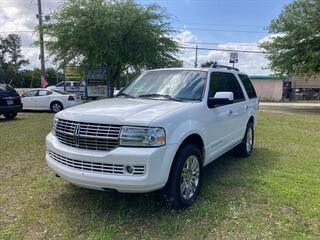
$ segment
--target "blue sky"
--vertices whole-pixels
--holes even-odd
[[[137,3],[146,4],[156,3],[165,8],[172,17],[172,26],[178,31],[173,36],[181,46],[194,48],[196,44],[203,48],[213,48],[219,50],[202,50],[198,52],[198,64],[214,60],[221,64],[229,65],[229,52],[220,50],[230,50],[264,51],[258,47],[258,43],[271,37],[267,30],[270,21],[278,16],[284,6],[293,0],[137,0]],[[37,21],[35,17],[37,13],[37,0],[0,0],[0,31],[2,36],[7,35],[4,33],[14,32],[19,34],[22,39],[22,52],[28,60],[30,58],[30,68],[39,67],[39,48],[32,43],[38,38],[34,31]],[[264,54],[250,53],[245,53],[239,52],[239,62],[236,66],[251,75],[268,75],[272,73],[268,66],[268,62]],[[185,67],[190,67],[194,66],[195,56],[195,49],[183,49],[177,57],[183,61]],[[55,8],[66,0],[42,0],[43,10],[44,14],[49,14],[55,10]],[[52,61],[47,57],[47,66],[52,65]]]
[[[200,47],[206,48],[259,51],[264,51],[258,47],[258,43],[271,37],[267,29],[272,19],[277,18],[284,6],[293,1],[291,0],[159,0],[157,1],[139,0],[140,3],[145,4],[154,2],[166,8],[168,12],[173,18],[172,23],[174,27],[178,32],[176,37],[181,45],[189,47],[195,47],[195,42]],[[264,54],[243,53],[239,52],[239,62],[236,66],[251,75],[268,75],[273,73],[269,68],[268,61]],[[214,60],[221,64],[229,65],[229,52],[221,51],[211,51],[203,50],[198,52],[198,64]],[[184,61],[184,66],[189,67],[194,66],[195,56],[195,50],[183,50],[179,57]]]
[[[171,15],[176,19],[173,23],[174,26],[179,28],[186,27],[186,29],[192,29],[192,32],[198,36],[203,42],[256,42],[268,35],[266,28],[267,28],[271,20],[277,17],[281,11],[282,8],[291,1],[289,0],[160,0],[156,1],[144,0],[139,0],[140,3],[145,4],[152,2],[154,2],[166,8]],[[194,30],[196,28],[200,28],[218,30],[229,30],[232,32],[205,31]],[[261,33],[235,32],[231,31],[250,31],[263,32]]]

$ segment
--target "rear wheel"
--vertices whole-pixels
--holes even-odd
[[[254,131],[253,124],[252,122],[248,122],[246,130],[245,135],[241,143],[234,149],[237,156],[243,157],[247,157],[251,155],[253,149],[254,141]]]
[[[165,200],[171,208],[178,209],[189,207],[196,199],[199,193],[201,185],[202,167],[202,155],[200,151],[196,146],[187,144],[183,146],[179,151],[176,156],[173,163],[168,182],[164,189],[164,194]]]
[[[17,113],[15,112],[13,113],[6,113],[2,115],[4,115],[6,119],[14,119],[17,115]]]
[[[52,102],[50,107],[53,112],[56,113],[62,110],[63,110],[63,105],[59,102]]]

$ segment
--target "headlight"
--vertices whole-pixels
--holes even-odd
[[[58,119],[56,118],[54,118],[53,121],[51,133],[54,135],[56,135],[56,129],[58,121]]]
[[[157,147],[164,146],[166,142],[165,129],[161,128],[136,127],[124,126],[121,131],[120,138],[120,146],[137,147]]]

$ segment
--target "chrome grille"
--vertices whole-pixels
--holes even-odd
[[[145,165],[130,165],[133,169],[133,173],[128,173],[126,170],[126,166],[122,164],[109,164],[97,162],[83,161],[67,158],[53,152],[49,151],[48,153],[51,158],[60,163],[67,166],[75,169],[79,169],[87,171],[104,173],[120,175],[144,175],[145,173]]]
[[[59,118],[55,125],[55,129],[56,135],[60,142],[69,146],[81,148],[86,149],[97,150],[110,151],[118,147],[119,143],[119,135],[121,130],[121,126],[113,125],[102,124],[88,123],[78,122],[60,119]]]

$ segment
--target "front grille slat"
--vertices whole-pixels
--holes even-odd
[[[56,125],[56,135],[60,142],[66,145],[79,148],[94,150],[110,151],[118,147],[119,143],[119,137],[121,129],[121,126],[102,124],[88,123],[78,122],[61,119],[59,119]],[[76,129],[79,124],[79,128],[77,134],[75,134]]]
[[[132,174],[127,173],[125,169],[126,166],[121,164],[111,164],[95,162],[83,161],[73,159],[65,157],[62,156],[51,151],[47,152],[51,158],[56,161],[62,164],[71,168],[83,170],[93,172],[97,172],[110,174],[123,175],[144,175],[145,173],[145,165],[136,165],[132,166],[133,170]]]

